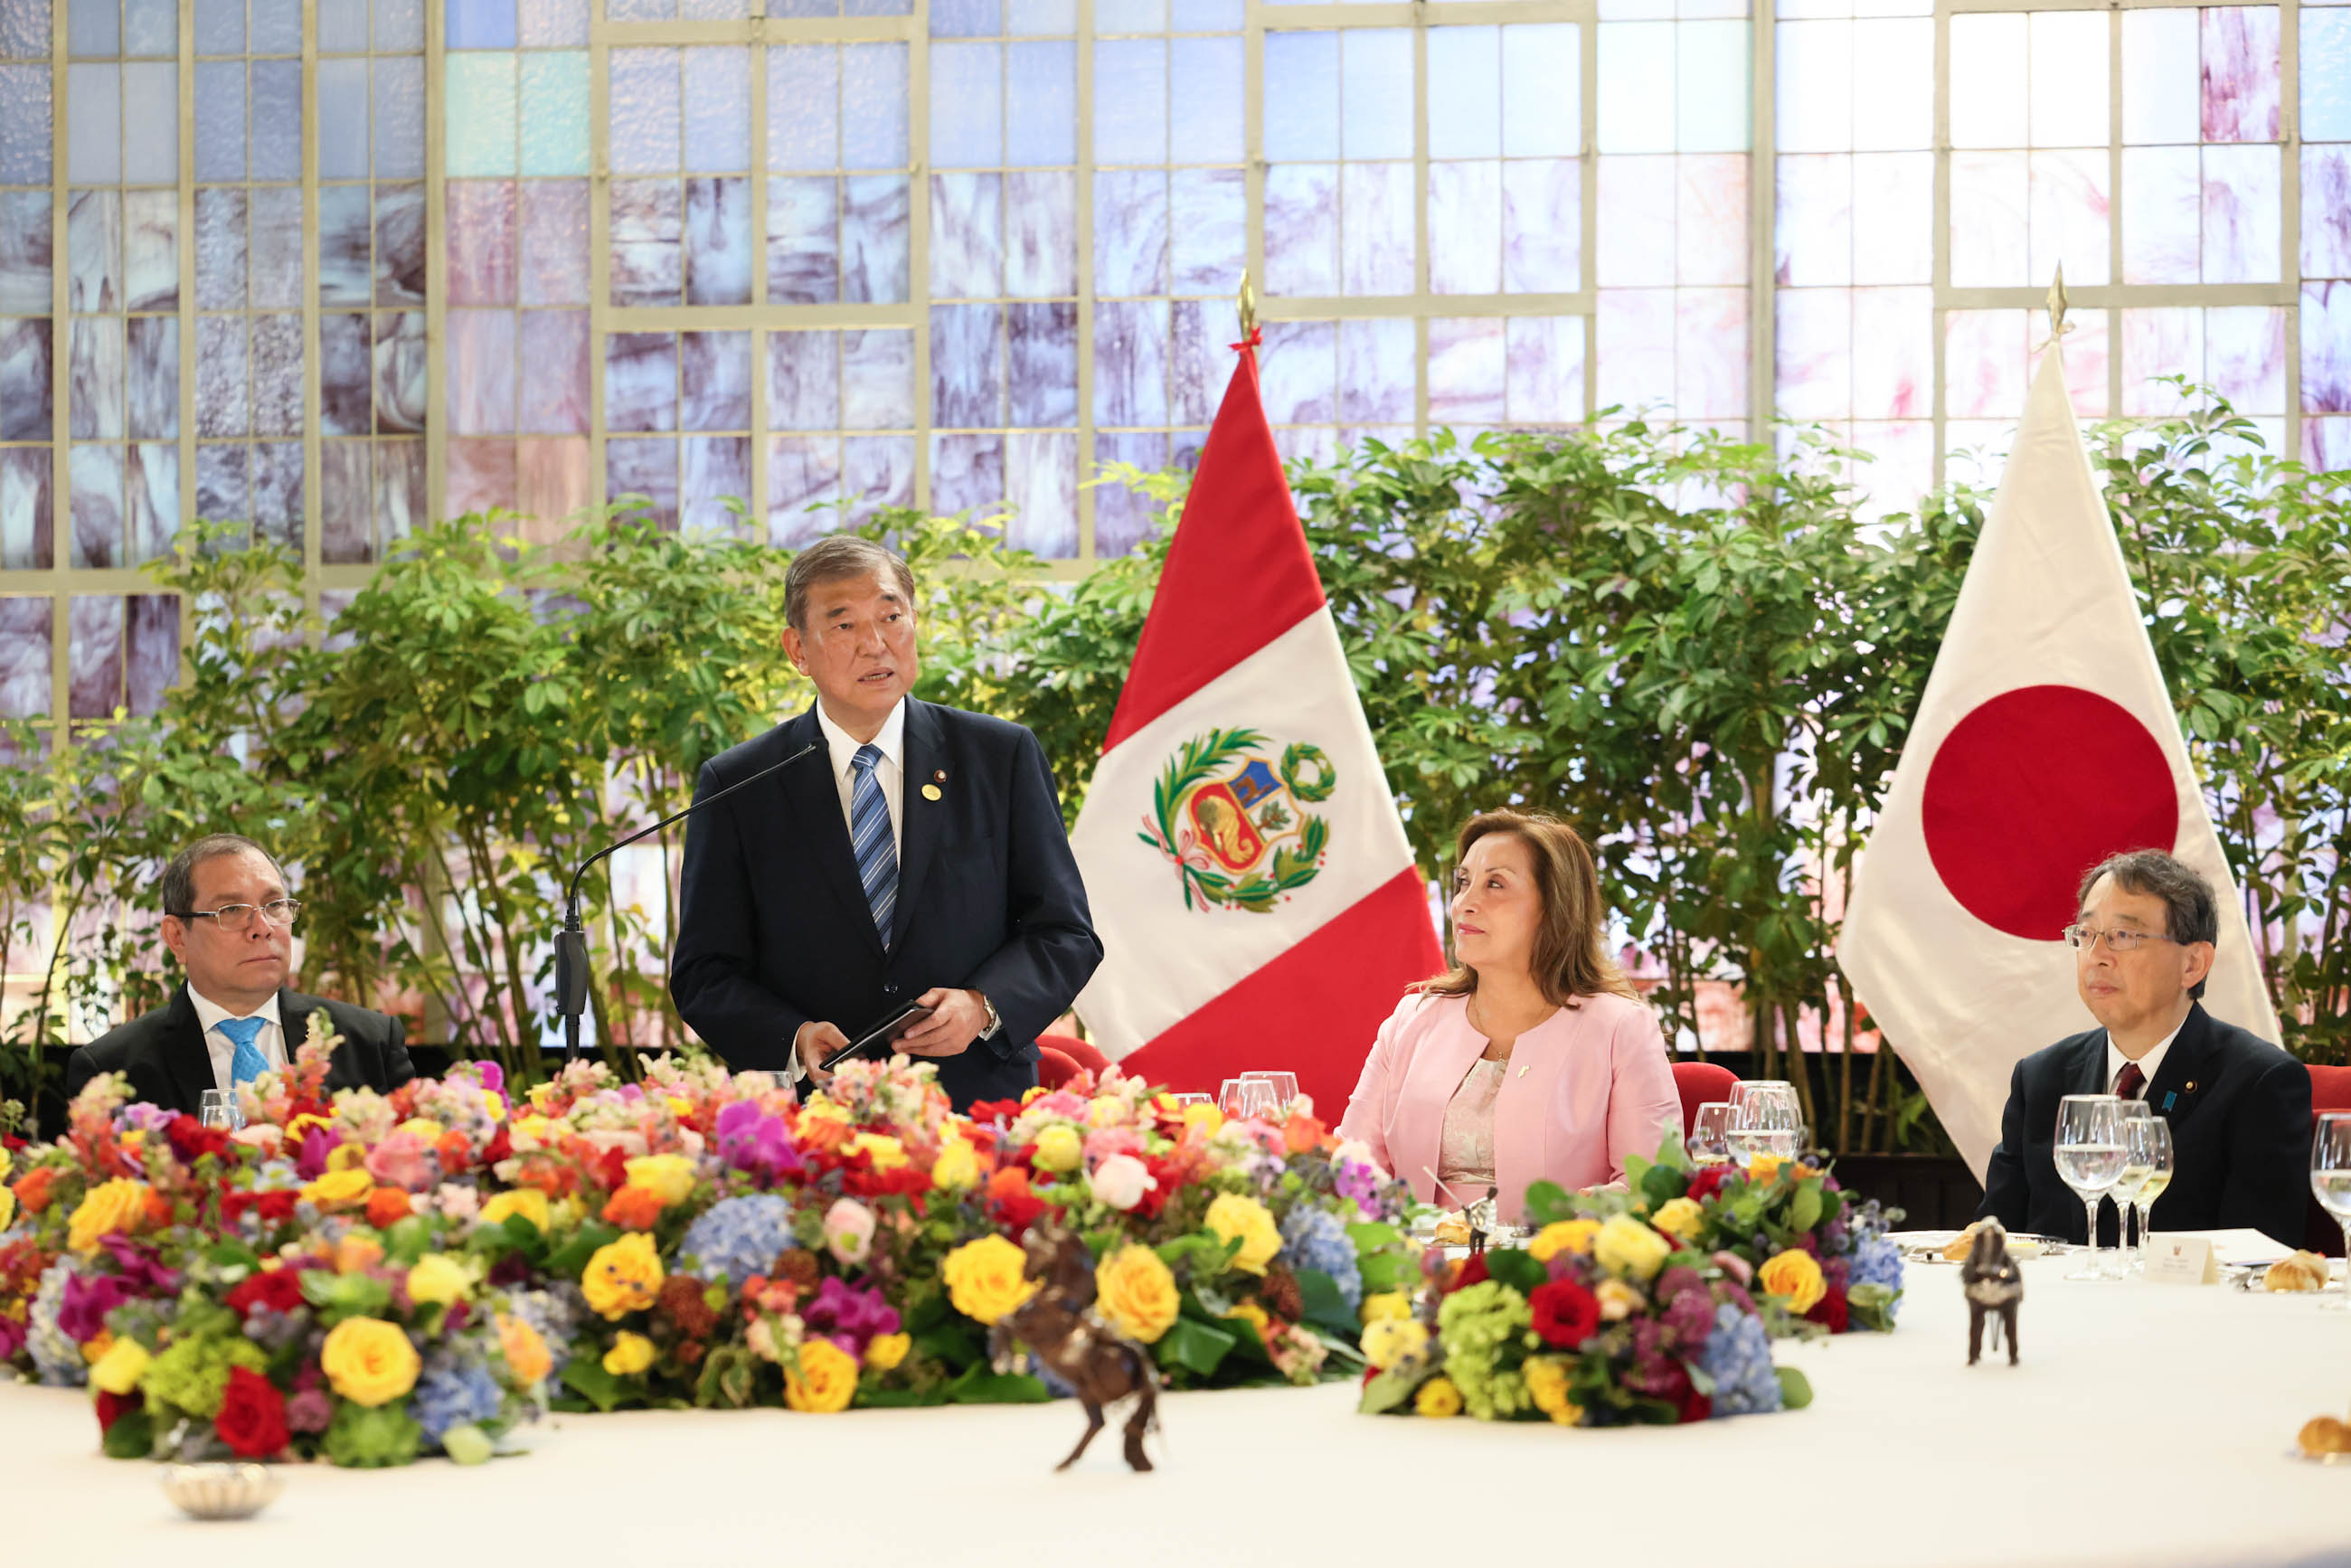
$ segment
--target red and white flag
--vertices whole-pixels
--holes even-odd
[[[1256,1069],[1291,1070],[1326,1119],[1336,1121],[1381,1023],[1408,985],[1442,968],[1425,886],[1399,820],[1262,409],[1253,349],[1245,345],[1204,451],[1072,841],[1106,956],[1076,1005],[1098,1047],[1130,1071],[1187,1090],[1215,1091],[1222,1079]]]
[[[2075,915],[2079,878],[2107,854],[2147,847],[2170,851],[2211,882],[2221,909],[2218,954],[2203,1003],[2216,1016],[2273,1040],[2280,1038],[2233,883],[2202,799],[2053,348],[2043,356],[1994,504],[1985,522],[1893,781],[1857,869],[1838,955],[1857,996],[1917,1079],[1955,1144],[1980,1178],[1995,1145],[2014,1063],[2029,1053],[2096,1024],[2075,990],[2074,963],[2060,935]]]

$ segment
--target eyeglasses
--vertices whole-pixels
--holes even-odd
[[[176,916],[181,919],[213,918],[222,931],[235,933],[248,929],[257,913],[276,926],[287,927],[293,926],[301,907],[299,901],[282,897],[259,905],[240,903],[225,904],[212,910],[181,912]]]
[[[2123,929],[2104,931],[2095,927],[2074,925],[2065,928],[2062,935],[2069,946],[2076,949],[2095,950],[2100,942],[2104,942],[2108,951],[2117,956],[2126,954],[2149,942],[2174,942],[2174,938],[2163,934]]]

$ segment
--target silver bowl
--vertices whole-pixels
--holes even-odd
[[[283,1490],[282,1477],[269,1466],[246,1462],[178,1464],[166,1468],[161,1480],[167,1497],[184,1512],[198,1520],[233,1520],[252,1517],[275,1500]]]

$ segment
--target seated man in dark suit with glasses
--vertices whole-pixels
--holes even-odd
[[[300,995],[284,988],[290,967],[291,928],[300,905],[287,894],[281,869],[260,845],[237,835],[219,834],[197,840],[172,858],[162,877],[162,939],[186,973],[167,1007],[122,1024],[71,1055],[66,1077],[69,1099],[99,1072],[129,1073],[136,1100],[197,1114],[204,1090],[232,1090],[267,1071],[284,1071],[308,1036],[309,1014],[324,1009],[340,1038],[326,1083],[329,1089],[366,1086],[387,1091],[416,1076],[404,1049],[402,1019],[352,1005]]]
[[[2166,852],[2146,850],[2116,855],[2092,869],[2081,885],[2076,923],[2068,928],[2080,996],[2102,1026],[2049,1046],[2017,1063],[1980,1212],[2009,1228],[2082,1242],[2085,1239],[2085,1204],[2060,1180],[2053,1155],[2059,1102],[2064,1095],[2106,1093],[2145,1102],[2172,1126],[2174,1176],[2149,1213],[2151,1231],[2189,1231],[2251,1227],[2291,1246],[2304,1233],[2313,1098],[2307,1068],[2282,1049],[2208,1014],[2197,1001],[2214,963],[2220,920],[2212,889],[2195,870]],[[2101,1204],[2101,1245],[2116,1245],[2118,1222],[2114,1206]]]

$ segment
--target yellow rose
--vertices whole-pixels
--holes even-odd
[[[395,1131],[413,1134],[429,1144],[436,1145],[446,1130],[439,1121],[426,1117],[412,1117],[399,1124]]]
[[[500,1313],[496,1320],[503,1354],[517,1385],[527,1388],[547,1376],[552,1368],[552,1354],[537,1328],[524,1319]]]
[[[623,1330],[617,1334],[611,1349],[602,1356],[602,1366],[607,1373],[616,1376],[632,1376],[643,1373],[653,1364],[654,1347],[647,1336]]]
[[[1099,1310],[1119,1333],[1144,1344],[1155,1343],[1167,1332],[1178,1315],[1181,1297],[1170,1270],[1150,1248],[1130,1244],[1119,1249],[1095,1269]]]
[[[370,1150],[360,1142],[347,1142],[339,1145],[329,1153],[327,1164],[329,1172],[338,1172],[362,1167]]]
[[[540,1145],[552,1142],[560,1133],[560,1124],[540,1114],[531,1114],[517,1118],[511,1124],[510,1137],[518,1146],[527,1147]]]
[[[1261,1343],[1270,1338],[1271,1320],[1263,1308],[1255,1301],[1242,1301],[1233,1306],[1225,1315],[1228,1321],[1238,1320],[1247,1322],[1253,1328]]]
[[[608,1320],[616,1320],[629,1312],[649,1308],[655,1300],[665,1273],[651,1236],[643,1232],[631,1232],[598,1249],[590,1259],[582,1276],[582,1291],[590,1308]]]
[[[68,1245],[72,1250],[86,1254],[96,1252],[100,1239],[109,1234],[135,1232],[145,1218],[148,1185],[128,1178],[117,1178],[90,1188],[69,1218]]]
[[[127,1396],[136,1389],[152,1359],[147,1348],[128,1335],[115,1339],[89,1372],[89,1381],[96,1387],[113,1396]]]
[[[408,1271],[404,1286],[412,1301],[446,1306],[469,1295],[472,1283],[471,1274],[465,1265],[445,1254],[435,1252],[423,1255]]]
[[[811,1338],[800,1343],[797,1353],[798,1369],[788,1364],[784,1369],[786,1405],[797,1412],[832,1413],[846,1409],[855,1394],[859,1369],[855,1358],[828,1340]]]
[[[1646,1306],[1646,1298],[1638,1288],[1620,1279],[1607,1278],[1599,1281],[1594,1292],[1604,1321],[1618,1322]]]
[[[1558,1357],[1540,1356],[1531,1358],[1524,1364],[1523,1375],[1535,1406],[1556,1423],[1572,1426],[1579,1423],[1582,1411],[1568,1396],[1569,1378],[1568,1363]]]
[[[503,1225],[507,1218],[519,1215],[543,1232],[551,1227],[550,1203],[546,1194],[538,1188],[520,1187],[496,1193],[483,1203],[479,1211],[479,1221],[485,1225]]]
[[[374,1408],[406,1395],[414,1385],[421,1367],[420,1357],[404,1332],[393,1324],[373,1317],[359,1316],[344,1319],[328,1333],[320,1353],[320,1364],[336,1394],[358,1404]]]
[[[1537,1260],[1547,1263],[1560,1252],[1581,1254],[1590,1251],[1600,1228],[1599,1222],[1589,1218],[1579,1218],[1546,1225],[1531,1239],[1527,1249]]]
[[[1412,1314],[1411,1298],[1404,1291],[1386,1291],[1365,1295],[1360,1310],[1360,1319],[1366,1325],[1382,1321],[1411,1318]]]
[[[874,1336],[868,1343],[865,1359],[866,1365],[879,1372],[890,1372],[902,1364],[911,1350],[911,1336],[904,1332]]]
[[[1037,1135],[1032,1161],[1036,1167],[1054,1173],[1066,1173],[1076,1169],[1082,1160],[1082,1138],[1074,1127],[1064,1124],[1056,1124],[1047,1127]]]
[[[980,1322],[990,1325],[1028,1300],[1038,1286],[1025,1278],[1025,1257],[1022,1249],[1002,1236],[991,1234],[957,1247],[942,1260],[941,1272],[956,1309]]]
[[[695,1162],[682,1155],[670,1154],[633,1157],[624,1161],[628,1185],[654,1192],[664,1207],[678,1204],[691,1196],[695,1181]]]
[[[665,1096],[666,1103],[674,1116],[684,1118],[690,1115],[693,1110],[692,1103],[684,1097],[674,1095]]]
[[[1228,1267],[1261,1276],[1280,1249],[1281,1237],[1270,1214],[1259,1200],[1238,1194],[1222,1193],[1214,1199],[1204,1218],[1205,1228],[1227,1242],[1238,1241],[1241,1247]]]
[[[1213,1103],[1203,1102],[1186,1103],[1183,1112],[1183,1122],[1187,1134],[1196,1131],[1203,1137],[1211,1137],[1223,1127],[1224,1118],[1220,1109]]]
[[[1750,1156],[1746,1174],[1750,1182],[1759,1183],[1768,1182],[1775,1176],[1781,1168],[1789,1163],[1785,1156],[1769,1153],[1759,1153]]]
[[[1127,1103],[1118,1095],[1098,1095],[1089,1102],[1087,1119],[1088,1125],[1093,1128],[1102,1129],[1115,1126],[1128,1119]]]
[[[1686,1197],[1677,1197],[1662,1205],[1651,1218],[1650,1223],[1660,1231],[1667,1233],[1685,1242],[1692,1241],[1698,1234],[1703,1221],[1703,1209],[1698,1203]]]
[[[1619,1276],[1646,1281],[1656,1275],[1673,1250],[1671,1243],[1647,1225],[1627,1215],[1618,1214],[1602,1224],[1593,1239],[1593,1255],[1602,1267]]]
[[[1764,1263],[1756,1279],[1763,1291],[1771,1296],[1784,1298],[1788,1309],[1800,1315],[1817,1304],[1825,1294],[1826,1285],[1818,1263],[1811,1254],[1799,1249],[1779,1252]]]
[[[902,1167],[909,1162],[901,1140],[893,1136],[863,1131],[852,1138],[848,1145],[849,1153],[866,1152],[871,1157],[873,1168],[879,1172]]]
[[[5,1146],[0,1146],[0,1182],[5,1182],[13,1172],[13,1156]]]
[[[1415,1397],[1415,1412],[1423,1417],[1444,1418],[1457,1416],[1462,1408],[1462,1400],[1458,1390],[1448,1378],[1439,1375],[1422,1385]]]
[[[977,1185],[981,1175],[977,1156],[971,1145],[956,1138],[943,1145],[932,1168],[933,1186],[944,1190],[961,1190]]]
[[[13,1188],[0,1184],[0,1231],[5,1231],[13,1222],[16,1207],[16,1200]],[[0,1150],[0,1155],[5,1155],[5,1150]],[[5,1171],[0,1171],[0,1176],[5,1176]]]
[[[344,1168],[332,1168],[301,1189],[301,1198],[325,1210],[338,1210],[364,1205],[375,1184],[372,1177],[363,1167],[354,1166]],[[347,1145],[339,1147],[354,1147],[358,1145]]]
[[[1429,1336],[1426,1325],[1409,1318],[1381,1319],[1366,1326],[1362,1336],[1362,1349],[1370,1364],[1384,1372],[1401,1364],[1419,1361],[1426,1354]]]

